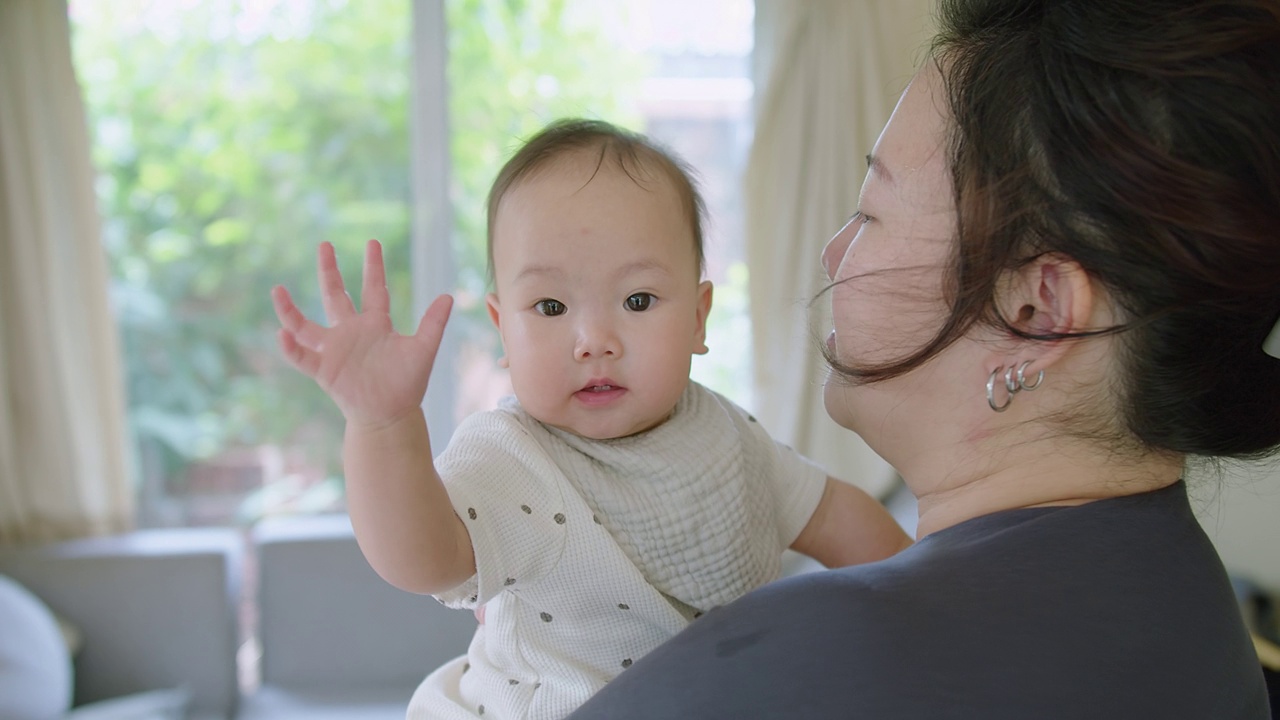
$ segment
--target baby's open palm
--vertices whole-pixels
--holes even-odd
[[[362,280],[361,311],[357,311],[345,289],[331,243],[322,243],[318,250],[318,273],[325,314],[330,326],[325,327],[306,318],[296,306],[284,286],[273,288],[272,300],[282,327],[278,334],[281,350],[292,364],[319,384],[340,408],[348,422],[372,426],[387,424],[420,407],[451,307],[449,295],[437,298],[424,314],[414,335],[401,335],[394,330],[389,313],[389,299],[380,244],[372,239],[366,247]]]

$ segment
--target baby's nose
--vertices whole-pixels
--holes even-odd
[[[575,347],[575,359],[582,360],[608,358],[615,358],[621,355],[622,347],[621,341],[613,325],[606,321],[596,321],[588,323],[580,330],[578,340]]]

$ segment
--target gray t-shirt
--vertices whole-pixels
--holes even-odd
[[[930,535],[894,558],[873,564],[800,576],[776,582],[709,614],[632,666],[570,717],[574,720],[800,718],[1043,720],[1087,718],[1091,720],[1183,719],[1266,720],[1270,717],[1263,676],[1220,559],[1193,516],[1183,482],[1158,491],[1071,507],[1013,510],[980,517]]]

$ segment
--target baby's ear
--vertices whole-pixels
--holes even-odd
[[[495,327],[499,332],[500,339],[503,343],[505,351],[505,341],[502,340],[501,323],[501,313],[500,304],[496,293],[488,293],[486,296],[486,306],[488,314]],[[497,360],[498,366],[505,369],[509,367],[509,361],[505,354]]]
[[[712,304],[713,287],[711,281],[703,281],[698,288],[696,311],[697,315],[697,322],[694,354],[706,354],[709,350],[706,344],[706,323]]]

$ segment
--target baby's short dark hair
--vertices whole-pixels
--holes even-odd
[[[565,118],[550,123],[531,138],[505,163],[492,184],[487,201],[487,250],[488,274],[491,282],[494,276],[493,246],[495,221],[501,200],[517,184],[572,151],[598,150],[596,171],[607,162],[613,162],[642,188],[655,179],[651,172],[655,169],[668,180],[676,191],[691,228],[699,274],[703,271],[705,264],[703,241],[704,202],[696,186],[692,169],[674,153],[642,135],[599,120]]]

